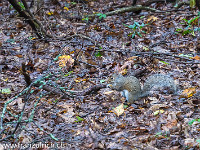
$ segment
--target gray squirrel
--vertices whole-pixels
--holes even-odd
[[[175,93],[177,89],[174,79],[167,75],[161,74],[154,74],[148,77],[145,82],[143,88],[141,86],[139,81],[136,77],[132,76],[124,77],[122,75],[118,74],[114,74],[113,77],[113,81],[109,84],[106,86],[114,90],[121,91],[122,94],[126,99],[129,103],[134,103],[134,101],[138,100],[138,99],[149,95],[152,90],[165,88],[166,87],[170,89],[173,93]]]

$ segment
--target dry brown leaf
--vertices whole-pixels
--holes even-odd
[[[61,67],[65,67],[65,66],[69,67],[73,67],[72,66],[74,63],[74,59],[72,59],[70,55],[63,55],[58,57],[59,61],[59,66]]]
[[[153,105],[150,109],[150,110],[155,111],[161,108],[168,108],[168,105],[164,104],[155,104],[157,105]]]
[[[132,64],[135,64],[134,60],[129,60],[128,62],[127,60],[121,68],[121,72],[125,71],[123,70],[128,70],[126,69],[127,67],[129,71],[132,67],[131,68]]]
[[[196,87],[194,87],[186,89],[181,93],[180,98],[188,98],[192,96],[196,93]]]
[[[88,58],[87,63],[93,65],[97,65],[97,62],[91,59],[89,59]]]
[[[158,20],[158,18],[154,16],[150,16],[147,20],[147,23],[151,21],[153,22]]]
[[[121,73],[119,74],[126,75],[128,71],[126,70],[128,69],[124,69],[118,73]]]
[[[171,120],[169,120],[166,125],[162,126],[162,129],[166,131],[168,131],[173,128],[177,126],[177,120],[175,119]]]
[[[128,61],[131,60],[138,58],[138,56],[134,56],[127,58]]]
[[[196,55],[197,56],[192,57],[192,59],[199,60],[200,60],[200,56]]]
[[[127,125],[126,123],[123,123],[119,125],[118,124],[117,128],[125,129]]]
[[[104,92],[105,95],[109,95],[113,93],[115,91],[108,91]]]
[[[122,104],[113,109],[112,112],[114,112],[118,117],[124,113],[124,107],[123,102]]]

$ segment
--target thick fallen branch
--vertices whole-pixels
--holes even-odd
[[[125,7],[117,10],[105,13],[107,16],[114,15],[126,12],[134,12],[142,10],[146,10],[154,12],[164,12],[153,8],[152,8],[140,5],[136,5],[136,6]]]
[[[137,12],[143,10],[145,10],[158,13],[162,13],[169,12],[169,11],[163,11],[148,7],[150,5],[153,3],[160,2],[164,2],[167,0],[154,0],[150,1],[145,2],[147,3],[142,3],[142,5],[138,5],[126,7],[121,8],[110,12],[106,12],[105,15],[108,16],[115,15],[127,12]],[[189,3],[187,2],[182,2],[178,4],[178,5],[175,9],[171,10],[171,11],[175,11],[179,9],[181,6],[185,5],[189,5]],[[92,15],[87,16],[90,18],[98,17],[96,15],[96,14],[92,14]]]
[[[126,7],[119,9],[109,12],[105,13],[106,17],[107,16],[115,15],[127,12],[136,12],[142,10],[146,10],[154,12],[165,12],[163,11],[162,11],[152,8],[140,5],[135,5],[137,6],[132,6]],[[96,14],[94,14],[90,15],[87,17],[92,18],[96,17]]]

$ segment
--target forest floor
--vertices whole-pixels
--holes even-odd
[[[34,6],[30,10],[41,23],[47,33],[52,35],[52,38],[38,38],[35,32],[10,4],[6,1],[0,2],[0,52],[1,87],[0,94],[0,111],[1,116],[0,147],[20,149],[33,148],[45,149],[49,148],[60,149],[142,149],[148,150],[161,149],[165,150],[194,149],[200,148],[200,43],[200,13],[196,8],[192,9],[185,4],[176,11],[173,3],[154,3],[147,7],[160,11],[143,10],[137,13],[129,12],[113,15],[104,15],[108,12],[131,6],[131,1],[111,0],[69,1],[64,0],[54,1],[45,0],[38,11]],[[176,95],[164,94],[160,91],[148,97],[143,98],[133,104],[123,104],[124,99],[119,92],[100,86],[107,84],[112,76],[117,71],[125,76],[134,75],[143,83],[148,76],[157,73],[166,74],[174,78],[179,89]],[[27,5],[31,6],[31,1],[27,1]],[[27,83],[30,76],[31,84]],[[87,17],[94,14],[94,18]]]

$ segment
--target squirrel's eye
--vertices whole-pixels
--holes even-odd
[[[107,87],[108,88],[112,88],[112,84],[108,84]]]

